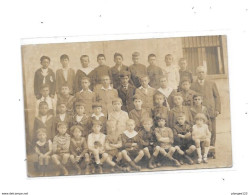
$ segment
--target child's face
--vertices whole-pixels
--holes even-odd
[[[164,119],[159,119],[158,122],[158,126],[160,127],[164,127],[166,123]]]
[[[89,64],[89,58],[88,57],[85,57],[81,58],[81,64],[83,68],[87,68]]]
[[[161,88],[167,88],[167,79],[165,78],[161,78],[160,80],[160,84]]]
[[[64,68],[68,68],[69,63],[69,59],[65,58],[66,59],[63,59],[60,61],[63,67]]]
[[[48,67],[50,63],[51,62],[47,59],[43,59],[41,62],[42,68],[44,69],[48,68]]]
[[[155,98],[155,103],[158,105],[163,105],[164,101],[165,100],[163,95],[156,95]]]
[[[42,116],[47,115],[48,111],[48,105],[41,105],[39,108],[39,112]]]
[[[202,119],[197,119],[196,122],[197,125],[200,126],[205,123],[204,122]]]
[[[132,60],[134,64],[139,64],[139,57],[138,56],[134,56],[133,58],[132,56]]]
[[[152,65],[156,65],[156,57],[150,57],[148,60],[149,64]]]
[[[141,86],[145,88],[148,87],[149,79],[148,77],[144,77],[140,79],[140,84],[143,85]]]
[[[116,124],[114,123],[109,123],[107,126],[107,130],[108,134],[112,134],[115,133],[116,129]]]
[[[176,106],[181,106],[183,102],[183,98],[180,96],[175,96],[174,98],[174,102]]]
[[[100,115],[102,111],[102,107],[95,107],[94,106],[93,111],[95,115]]]
[[[187,65],[187,61],[185,60],[181,60],[179,63],[180,69],[182,70],[186,70]]]
[[[67,108],[65,104],[60,104],[59,108],[58,109],[59,114],[64,114],[66,112]]]
[[[88,89],[90,85],[90,83],[87,79],[83,79],[81,82],[82,88],[84,89]]]
[[[77,128],[76,127],[73,133],[73,136],[76,138],[80,138],[82,134],[81,130]]]
[[[183,116],[179,117],[178,116],[177,120],[180,125],[183,125],[185,122],[185,117]]]
[[[85,113],[85,109],[84,106],[80,105],[81,106],[77,106],[76,109],[76,113],[81,116],[82,115]]]
[[[201,104],[202,106],[202,97],[198,96],[194,98],[194,105],[200,106]]]
[[[151,121],[145,121],[143,124],[144,129],[148,132],[151,130],[152,125],[153,125]]]
[[[93,132],[97,134],[101,132],[100,131],[102,127],[102,126],[98,124],[94,124],[92,128],[93,128]]]
[[[123,60],[121,56],[116,56],[114,60],[114,62],[118,65],[122,65],[122,62]]]
[[[135,127],[135,123],[132,121],[128,121],[130,122],[127,122],[126,126],[128,131],[132,131],[131,132],[133,131]]]
[[[102,78],[102,84],[105,86],[109,86],[111,81],[110,82],[110,78],[107,76],[106,76]]]
[[[122,106],[121,102],[113,102],[113,107],[114,111],[120,111],[121,110],[121,106]]]
[[[97,61],[99,65],[105,65],[105,58],[103,57],[99,57]]]
[[[142,100],[138,99],[135,99],[134,102],[135,109],[140,110],[141,110],[142,104]]]
[[[68,95],[69,93],[69,88],[67,86],[63,86],[61,89],[61,94],[64,95]]]
[[[40,133],[37,135],[38,140],[42,142],[46,141],[47,137],[46,133],[42,133],[44,132]]]
[[[48,87],[44,87],[41,91],[42,96],[44,97],[48,97],[49,93],[49,88]]]
[[[129,82],[129,77],[127,76],[125,76],[121,78],[121,84],[123,85],[127,85]]]
[[[64,135],[66,133],[67,129],[66,125],[61,125],[57,128],[58,130],[58,132],[62,135]]]
[[[181,87],[184,91],[188,91],[190,88],[190,83],[188,81],[184,81],[183,83],[182,81]]]
[[[173,57],[170,55],[168,56],[166,56],[165,59],[166,65],[171,65],[173,61]]]

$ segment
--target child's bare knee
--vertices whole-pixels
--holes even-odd
[[[144,155],[144,151],[142,150],[140,150],[139,153],[139,155],[143,156]]]
[[[172,147],[168,150],[172,153],[174,153],[176,150],[176,148],[174,147]]]
[[[108,156],[108,154],[106,153],[104,153],[103,152],[102,157],[106,159]]]
[[[195,146],[198,148],[200,148],[200,140],[198,139],[196,140],[195,141]]]
[[[127,155],[127,151],[126,150],[122,150],[121,152],[123,155]]]
[[[191,145],[189,148],[190,150],[195,151],[196,150],[196,146],[195,145]]]
[[[156,146],[155,149],[155,151],[160,151],[160,146]]]

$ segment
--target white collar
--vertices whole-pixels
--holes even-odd
[[[94,112],[92,115],[92,117],[95,117],[99,119],[99,118],[103,116],[103,117],[106,116],[102,113],[99,113],[101,114],[97,116]]]
[[[89,92],[91,93],[93,92],[89,89],[85,91]],[[83,89],[80,91],[80,93],[85,92]]]
[[[202,80],[198,79],[198,83],[201,85],[203,85],[205,81],[204,79]]]
[[[102,85],[101,89],[106,90],[112,90],[112,86],[111,88],[110,84],[108,88],[104,88]]]
[[[42,96],[40,99],[42,101],[46,100],[44,99],[46,98]],[[51,99],[51,97],[49,96],[47,96],[46,99],[47,100]]]
[[[66,114],[66,113],[62,114],[59,114],[60,119],[63,121],[65,120]]]
[[[148,90],[146,89],[153,88],[148,85],[148,88],[145,88],[141,86],[138,88],[141,89]]]
[[[131,138],[135,137],[138,133],[134,130],[133,132],[130,132],[127,130],[123,132],[127,137]]]
[[[48,68],[45,69],[41,68],[41,71],[44,72],[48,72]]]
[[[68,71],[69,70],[69,66],[68,68],[62,68],[63,71]]]
[[[80,70],[86,74],[87,76],[93,69],[93,68],[88,66],[87,68],[81,68]]]
[[[158,90],[160,92],[168,98],[168,97],[171,93],[173,90],[173,88],[168,87],[165,89],[164,89],[160,87]]]

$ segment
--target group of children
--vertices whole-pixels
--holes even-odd
[[[179,60],[180,69],[173,65],[173,56],[169,54],[165,56],[166,67],[165,72],[156,65],[156,55],[151,53],[148,57],[149,66],[147,67],[139,63],[139,52],[134,52],[132,56],[134,64],[128,67],[122,64],[123,56],[119,53],[114,54],[115,67],[109,68],[105,63],[105,57],[102,53],[97,56],[98,67],[93,69],[88,66],[89,58],[85,55],[80,57],[82,68],[75,74],[73,69],[69,68],[69,57],[65,54],[61,56],[60,61],[62,65],[62,69],[56,71],[56,75],[49,67],[50,57],[42,56],[40,60],[42,67],[36,71],[34,81],[34,90],[37,100],[32,139],[32,146],[38,157],[38,163],[37,170],[46,175],[49,163],[53,163],[61,174],[68,175],[68,163],[72,164],[77,174],[102,173],[104,163],[108,164],[113,172],[119,171],[126,172],[133,170],[140,171],[141,167],[139,162],[143,159],[149,169],[162,166],[162,161],[178,167],[185,163],[194,164],[193,155],[197,150],[197,163],[208,162],[207,157],[210,145],[211,132],[212,132],[208,110],[202,103],[203,97],[190,89],[191,84],[193,80],[191,72],[186,69],[187,63],[183,58]]]

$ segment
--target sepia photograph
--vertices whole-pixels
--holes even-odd
[[[119,40],[84,42],[33,44],[21,45],[23,78],[27,170],[28,177],[40,177],[144,172],[225,168],[232,167],[232,155],[229,84],[227,44],[227,36],[223,35],[199,36]]]

